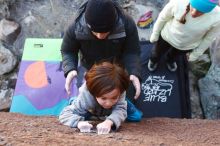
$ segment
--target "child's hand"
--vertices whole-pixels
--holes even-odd
[[[85,133],[89,133],[90,132],[92,127],[93,127],[93,125],[88,123],[88,121],[80,121],[77,126],[80,131],[81,132]]]
[[[97,125],[97,130],[98,134],[108,134],[110,132],[111,128],[111,127],[113,124],[114,123],[110,120],[105,120],[105,121]]]

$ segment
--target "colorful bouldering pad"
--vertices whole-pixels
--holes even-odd
[[[61,60],[60,47],[63,39],[39,39],[35,38],[31,39],[30,38],[25,40],[24,50],[19,70],[18,77],[10,111],[11,112],[16,112],[29,115],[59,115],[60,112],[68,103],[69,98],[78,94],[78,88],[73,83],[72,90],[72,95],[68,96],[66,93],[64,88],[65,80],[63,72],[61,68]]]

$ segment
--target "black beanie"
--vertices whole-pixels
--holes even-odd
[[[111,31],[115,24],[117,20],[117,11],[112,0],[89,0],[87,6],[86,5],[85,16],[86,22],[92,31],[97,32],[104,33],[102,32],[107,32]]]

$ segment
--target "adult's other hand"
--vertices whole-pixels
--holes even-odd
[[[137,77],[134,75],[130,75],[130,80],[133,84],[135,88],[136,93],[135,94],[134,99],[137,99],[140,95],[140,82],[138,78],[139,77]]]
[[[74,71],[70,71],[67,76],[66,79],[65,85],[65,89],[68,95],[70,95],[71,92],[70,89],[72,81],[77,75],[77,71],[73,70]]]

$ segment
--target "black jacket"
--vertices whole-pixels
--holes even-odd
[[[80,7],[80,8],[76,18],[74,22],[69,27],[66,31],[64,37],[61,48],[62,59],[63,69],[65,76],[72,70],[77,70],[79,56],[83,66],[90,69],[93,64],[100,61],[105,60],[115,60],[122,64],[127,70],[129,74],[135,75],[140,78],[140,51],[139,40],[136,25],[132,18],[124,13],[122,9],[121,9],[116,2],[115,4],[118,14],[118,19],[116,24],[107,39],[103,40],[100,40],[93,36],[91,32],[86,24],[84,14],[87,2]]]

